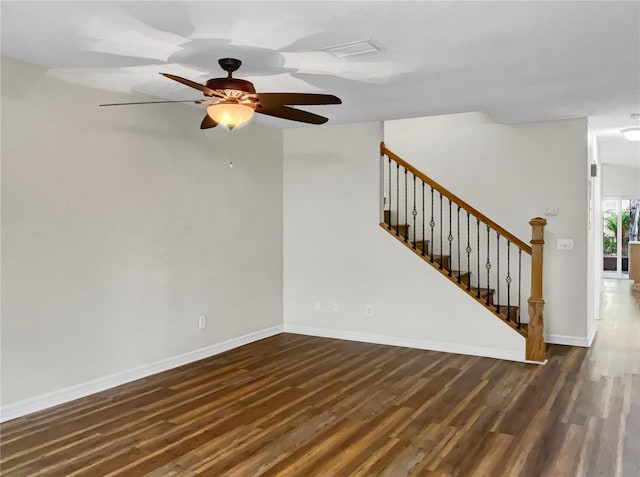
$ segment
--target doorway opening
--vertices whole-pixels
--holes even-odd
[[[602,252],[603,258],[602,266],[603,276],[609,278],[628,278],[629,268],[629,242],[638,240],[638,227],[640,207],[640,199],[626,199],[619,197],[609,197],[602,200],[603,240],[603,248]]]

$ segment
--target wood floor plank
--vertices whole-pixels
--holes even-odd
[[[592,349],[550,346],[548,365],[541,366],[398,347],[288,334],[283,334],[0,425],[0,475],[5,476],[207,476],[319,476],[528,477],[635,477],[640,476],[640,292],[633,292],[625,281],[606,281],[605,292],[610,294]]]

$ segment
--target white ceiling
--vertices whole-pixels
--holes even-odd
[[[199,98],[198,93],[156,74],[165,71],[201,82],[224,75],[217,65],[217,58],[232,56],[244,61],[236,76],[252,80],[258,91],[327,92],[342,97],[344,105],[308,108],[329,117],[332,124],[485,110],[499,122],[512,123],[586,116],[601,139],[601,160],[611,163],[640,165],[640,143],[628,143],[619,132],[620,128],[640,124],[628,116],[640,110],[640,2],[591,1],[423,2],[17,2],[1,1],[3,55],[50,68],[53,75],[106,88],[143,93],[169,99]],[[327,47],[367,39],[373,40],[383,51],[339,59],[321,50]],[[281,127],[292,127],[295,123],[263,117],[259,121]]]

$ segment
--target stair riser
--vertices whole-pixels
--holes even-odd
[[[407,239],[411,246],[413,246],[414,240],[413,232],[410,224],[402,224],[398,225],[394,223],[390,226],[388,221],[384,223],[388,229],[390,227],[390,231],[394,234],[399,230],[399,235]],[[421,237],[416,233],[415,242],[416,248],[422,250],[423,242]],[[424,245],[425,249],[425,254],[429,253],[429,244],[430,240],[425,236]],[[434,258],[436,254],[434,251]]]
[[[442,260],[442,269],[449,270],[450,268],[450,257],[446,255],[441,256],[438,254],[434,253],[433,260],[437,268],[440,268],[440,264]],[[407,243],[410,247],[417,251],[422,255],[422,242],[416,242],[414,249],[412,240]],[[424,242],[425,250],[424,256],[426,260],[431,260],[429,253],[429,249],[428,242]],[[463,271],[462,276],[464,277],[465,273]]]
[[[492,293],[489,295],[489,299],[488,303],[486,302],[487,298],[486,294],[481,294],[480,300],[481,298],[481,300],[491,306],[495,306],[494,299],[494,293]]]
[[[424,246],[425,255],[428,255],[429,251],[429,245],[428,241],[421,242],[423,241],[419,240],[416,240],[415,244],[415,248],[421,251],[422,251]],[[410,241],[411,246],[413,246],[413,241],[412,236],[409,241]]]
[[[407,241],[410,239],[409,234],[410,236],[409,229],[409,225],[403,224],[398,225],[394,224],[390,227],[390,232],[395,235],[399,235],[400,236],[407,239]],[[389,225],[387,222],[387,226]]]
[[[467,286],[469,285],[470,278],[470,274],[468,273],[461,273],[460,277],[460,283]],[[453,270],[452,275],[456,280],[457,282],[458,278],[458,274],[455,270],[454,272]]]
[[[505,305],[500,305],[500,308],[499,313],[513,322],[517,322],[518,311],[518,307],[514,306],[511,306],[508,313],[507,312],[507,306]],[[496,311],[498,311],[497,308]]]
[[[471,291],[469,293],[477,299],[490,306],[494,306],[495,302],[495,290],[491,289],[487,290],[486,288],[480,288],[480,293],[478,293],[478,289],[475,287],[471,287]],[[489,300],[487,304],[487,295],[489,295]]]
[[[442,268],[446,270],[449,270],[450,264],[450,257],[446,256],[439,257],[441,256],[437,255],[436,257],[435,253],[433,259],[436,264],[438,265],[435,265],[439,268],[440,263],[442,263]]]
[[[468,286],[470,281],[470,273],[461,271],[460,276],[460,283]],[[443,265],[442,269],[449,271],[450,263],[450,256],[443,256]],[[440,261],[440,255],[433,255],[434,263],[436,268],[441,268],[439,267]],[[458,279],[458,270],[452,270],[450,275],[457,281]],[[422,248],[421,250],[422,243],[417,243],[414,250],[421,254]],[[424,255],[425,259],[430,260],[428,249],[428,244],[425,243],[425,247],[427,250]],[[408,244],[413,248],[413,243]]]

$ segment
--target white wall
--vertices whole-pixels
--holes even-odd
[[[588,215],[587,180],[587,119],[577,119],[513,125],[496,124],[488,115],[479,112],[454,115],[390,121],[385,123],[385,142],[387,147],[526,242],[530,241],[531,231],[527,221],[536,216],[546,217],[544,270],[545,334],[585,340],[587,333],[587,221]],[[558,251],[555,242],[560,238],[574,239],[574,251]],[[558,216],[545,216],[545,208],[559,208]]]
[[[588,211],[589,215],[588,230],[588,249],[587,254],[588,258],[587,283],[587,314],[588,318],[587,337],[591,341],[597,329],[597,321],[600,317],[600,303],[602,283],[601,276],[602,270],[602,230],[601,209],[602,167],[598,152],[598,142],[597,137],[593,130],[589,127],[588,136],[588,168],[592,164],[596,165],[596,176],[592,177],[589,171],[589,196]]]
[[[49,77],[42,68],[3,58],[2,69],[2,405],[11,403],[183,353],[282,323],[282,131],[254,124],[233,132],[198,129],[205,110],[183,105],[154,105],[98,109],[98,103],[148,99],[143,97],[95,90]],[[205,314],[209,324],[204,331],[197,330],[197,317]]]
[[[284,321],[286,330],[455,351],[524,358],[524,339],[397,241],[379,226],[379,142],[381,138],[380,123],[373,122],[356,124],[284,130]],[[366,316],[367,304],[373,307],[373,317]],[[320,311],[313,310],[315,302],[320,302]],[[339,311],[333,311],[333,303],[339,303]]]
[[[602,189],[603,197],[640,198],[640,167],[634,167],[606,164],[602,165]]]

